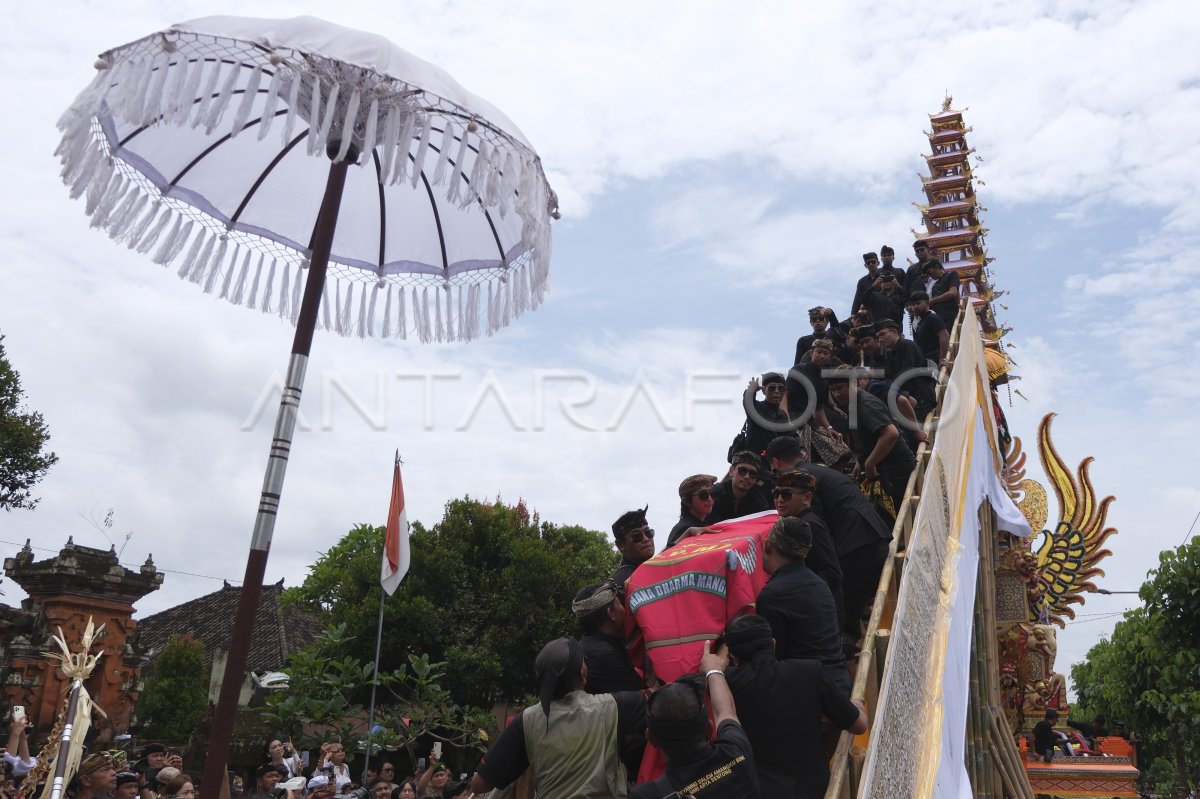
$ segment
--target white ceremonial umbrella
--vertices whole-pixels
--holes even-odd
[[[265,477],[203,782],[206,799],[220,784],[294,428],[314,328],[321,327],[345,335],[451,341],[492,333],[543,301],[550,265],[550,218],[558,218],[557,202],[531,144],[500,110],[465,90],[447,74],[380,37],[306,17],[284,20],[213,17],[182,23],[103,53],[96,62],[97,76],[60,118],[62,177],[74,198],[84,197],[91,225],[224,300],[277,314],[297,327]]]

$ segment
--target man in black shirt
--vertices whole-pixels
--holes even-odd
[[[742,451],[734,454],[728,475],[714,490],[713,509],[706,523],[710,525],[722,521],[764,511],[771,509],[771,501],[758,485],[760,459],[756,452]]]
[[[902,337],[900,324],[887,318],[876,325],[878,341],[882,348],[884,376],[899,391],[908,393],[915,401],[917,419],[923,421],[928,413],[934,409],[936,401],[936,382],[927,360],[915,343]]]
[[[533,664],[539,687],[539,702],[514,717],[480,762],[469,787],[477,795],[508,786],[531,765],[539,796],[621,796],[627,792],[626,772],[618,757],[618,742],[631,725],[644,718],[645,691],[595,695],[586,694],[587,669],[579,641],[561,637],[544,646]]]
[[[790,470],[777,475],[772,493],[775,508],[781,517],[796,517],[809,525],[812,542],[806,561],[808,568],[824,580],[830,589],[838,619],[843,617],[843,574],[830,530],[823,519],[812,507],[815,480],[811,474],[798,470]]]
[[[944,322],[929,309],[929,295],[924,291],[914,291],[906,300],[906,308],[912,319],[914,327],[914,342],[920,349],[927,360],[933,361],[940,366],[947,358],[949,347],[949,334]]]
[[[811,529],[807,523],[792,517],[784,517],[775,522],[763,544],[763,567],[770,577],[757,598],[756,611],[770,623],[779,659],[807,658],[819,661],[827,676],[845,696],[850,696],[851,684],[844,660],[837,614],[832,594],[827,584],[806,566],[805,559],[812,545]]]
[[[678,490],[681,502],[681,513],[680,518],[669,534],[664,548],[668,548],[676,543],[687,529],[694,527],[703,527],[711,514],[714,506],[714,497],[713,490],[717,479],[714,475],[698,474],[684,479],[681,483]]]
[[[860,354],[860,365],[870,369],[878,369],[882,370],[884,365],[882,352],[877,337],[875,325],[858,327],[852,332],[858,342]]]
[[[859,390],[855,370],[843,367],[847,379],[833,379],[830,388],[831,399],[850,413],[850,445],[859,460],[862,474],[870,480],[879,479],[886,493],[891,497],[896,508],[900,506],[909,476],[915,467],[915,459],[911,450],[902,438],[885,405],[865,391]]]
[[[865,296],[873,291],[878,290],[882,283],[882,276],[879,269],[879,259],[875,252],[862,254],[864,265],[868,273],[857,280],[854,295],[851,305],[851,310],[856,311],[863,305]]]
[[[960,285],[960,279],[957,272],[946,270],[941,262],[935,259],[925,265],[925,274],[932,279],[931,287],[927,289],[930,298],[929,303],[931,308],[943,322],[948,330],[952,329],[959,309]]]
[[[827,384],[821,372],[833,365],[833,342],[828,339],[818,339],[813,342],[807,362],[797,363],[789,372],[786,382],[787,412],[794,424],[808,423],[832,433],[832,429],[827,414],[829,403]]]
[[[829,777],[828,763],[823,754],[822,714],[828,717],[837,728],[860,733],[867,729],[866,713],[826,678],[820,664],[813,660],[777,660],[769,623],[761,616],[749,615],[735,618],[727,627],[725,635],[733,666],[726,673],[741,722],[752,745],[760,789],[764,797],[819,799],[825,795]]]
[[[623,602],[625,590],[625,583],[639,565],[654,555],[654,532],[649,526],[646,519],[647,506],[642,509],[629,511],[621,515],[612,525],[615,544],[622,557],[621,561],[613,579],[618,592]]]
[[[758,378],[751,378],[747,388],[748,398],[744,397],[744,407],[747,417],[743,430],[746,436],[740,448],[760,455],[764,451],[767,444],[776,436],[788,433],[790,429],[788,414],[781,406],[786,394],[787,385],[784,375],[777,372],[768,372],[762,375],[761,390]],[[766,398],[760,401],[754,398],[760,389]]]
[[[656,781],[638,784],[629,794],[629,799],[663,799],[689,796],[695,799],[756,799],[761,796],[755,770],[753,749],[739,722],[733,698],[723,674],[729,662],[727,647],[723,647],[716,653],[709,652],[710,642],[705,641],[699,674],[685,676],[659,690],[647,705],[648,739],[663,751],[667,760],[665,774]],[[704,697],[706,686],[717,731],[716,739],[709,744],[710,723]]]
[[[1034,741],[1034,751],[1047,762],[1052,762],[1054,753],[1058,740],[1054,732],[1054,725],[1058,719],[1058,712],[1053,709],[1047,709],[1043,720],[1037,722],[1033,729]]]
[[[926,265],[935,258],[934,252],[926,240],[918,240],[913,243],[914,252],[917,259],[917,263],[910,265],[905,272],[903,284],[903,296],[907,297],[916,291],[923,290],[924,277],[923,270]]]
[[[829,338],[831,334],[831,329],[836,327],[838,323],[837,317],[831,309],[819,306],[809,309],[808,315],[813,332],[798,338],[793,364],[800,364],[808,352],[814,340],[822,338]]]

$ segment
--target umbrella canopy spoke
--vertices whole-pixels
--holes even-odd
[[[247,192],[231,217],[231,223],[235,224],[261,185],[284,158],[291,152],[293,148],[306,138],[308,134],[307,130],[297,136],[278,152],[261,172]],[[278,112],[282,114],[287,112]]]
[[[372,148],[371,154],[372,162],[378,185],[378,209],[379,213],[378,252],[378,261],[379,273],[382,277],[382,270],[385,260],[387,221],[387,206],[382,175],[381,161],[377,150]]]

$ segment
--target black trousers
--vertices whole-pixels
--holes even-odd
[[[881,573],[888,556],[890,542],[880,539],[875,542],[856,549],[839,558],[843,575],[842,589],[844,601],[843,632],[853,635],[855,641],[861,634],[860,618],[865,607],[872,601],[877,590]]]

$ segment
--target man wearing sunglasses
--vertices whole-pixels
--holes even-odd
[[[682,536],[687,529],[694,527],[703,527],[713,509],[714,501],[713,489],[717,479],[714,475],[696,474],[684,479],[681,483],[678,490],[681,502],[681,517],[668,535],[665,547],[673,546]]]
[[[722,521],[764,511],[771,508],[770,501],[764,491],[758,486],[759,474],[759,458],[756,453],[745,450],[733,454],[729,475],[715,488],[713,509],[705,524],[709,525]]]
[[[775,509],[781,517],[796,517],[809,525],[812,542],[811,548],[806,558],[807,567],[828,585],[833,598],[838,620],[843,617],[843,575],[830,530],[823,518],[812,506],[816,481],[810,473],[798,470],[791,470],[776,476],[772,495]]]
[[[648,506],[641,509],[628,511],[621,515],[612,525],[612,529],[616,546],[622,557],[613,579],[622,603],[624,602],[626,582],[639,565],[650,559],[654,553],[654,531],[649,527],[646,517]]]

